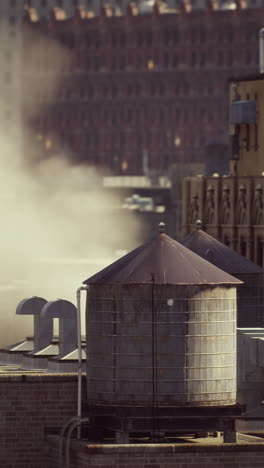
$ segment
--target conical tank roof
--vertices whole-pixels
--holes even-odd
[[[264,269],[239,254],[202,230],[198,229],[190,234],[184,241],[183,245],[222,270],[232,275],[241,274],[257,273],[262,274],[264,273]]]
[[[84,284],[151,284],[154,280],[154,284],[190,285],[209,284],[239,284],[241,281],[224,272],[179,243],[163,233],[159,233],[157,236],[132,251],[91,277],[84,281]]]

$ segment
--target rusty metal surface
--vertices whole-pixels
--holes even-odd
[[[241,281],[222,271],[198,255],[163,233],[157,235],[155,238],[143,244],[120,259],[86,280],[83,284],[151,284],[153,280],[153,273],[155,284],[216,284],[240,284]]]
[[[205,232],[201,230],[197,230],[189,235],[183,242],[183,245],[192,251],[222,270],[232,275],[250,273],[255,273],[264,274],[264,269],[256,264],[250,261]]]

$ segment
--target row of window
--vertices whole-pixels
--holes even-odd
[[[61,132],[61,138],[63,135],[63,142],[79,148],[93,149],[110,150],[119,150],[121,151],[127,149],[134,150],[138,149],[142,152],[144,148],[148,148],[154,153],[165,151],[168,153],[173,153],[177,150],[176,146],[171,145],[169,141],[166,133],[158,132],[153,133],[149,131],[132,133],[132,135],[123,131],[113,133],[99,132],[95,130],[80,134],[76,134],[72,132]],[[181,140],[182,145],[191,148],[197,148],[205,144],[206,138],[204,135],[198,135],[193,138],[185,141]],[[39,134],[35,137],[41,146],[43,144],[46,149],[50,149],[52,146],[52,139]],[[49,141],[51,145],[46,146],[47,141]]]
[[[209,57],[205,51],[193,51],[185,57],[177,54],[163,54],[161,58],[151,59],[151,53],[149,59],[144,55],[139,53],[131,57],[124,55],[108,57],[97,56],[77,57],[75,63],[58,62],[55,64],[51,57],[39,57],[31,61],[29,56],[29,65],[32,71],[54,70],[59,69],[63,72],[81,71],[90,72],[103,72],[110,71],[114,72],[135,70],[139,71],[146,70],[176,70],[183,66],[193,68],[213,68],[217,67],[221,68],[230,67],[238,63],[241,65],[258,65],[258,53],[256,50],[253,54],[250,50],[245,50],[241,53],[239,58],[231,51],[226,51],[220,50],[215,52],[214,58]]]
[[[69,4],[69,0],[57,0],[53,1],[47,0],[40,0],[37,2],[34,0],[26,0],[27,5],[32,7],[36,7],[40,6],[40,7],[44,8],[52,6],[57,6],[62,8]],[[84,1],[82,0],[71,0],[71,4],[74,6],[80,5],[78,4],[84,5]],[[10,6],[14,7],[17,3],[16,0],[10,0]],[[90,2],[91,1],[87,1],[87,6],[89,6]],[[19,2],[22,0],[18,0]]]
[[[111,82],[103,84],[94,85],[88,82],[85,86],[80,85],[74,88],[65,86],[59,90],[57,97],[60,100],[84,101],[92,99],[100,100],[120,98],[121,99],[133,99],[139,97],[145,98],[162,97],[168,97],[168,98],[189,96],[191,94],[192,98],[198,98],[201,96],[215,96],[221,93],[217,83],[198,81],[194,84],[192,83],[184,77],[177,77],[174,83],[166,83],[162,81],[151,81],[147,82],[143,85],[138,82],[132,82],[122,86]],[[42,95],[40,99],[47,99],[47,95]],[[226,85],[222,81],[221,85]]]
[[[191,106],[187,108],[173,107],[167,109],[151,107],[147,109],[137,108],[129,108],[125,107],[118,109],[96,109],[82,110],[77,113],[67,114],[60,111],[54,111],[52,116],[45,117],[39,116],[35,121],[35,125],[39,130],[50,127],[66,127],[70,128],[78,123],[79,128],[85,127],[101,125],[106,128],[119,126],[121,128],[124,126],[136,128],[142,125],[152,126],[158,128],[161,126],[183,125],[188,123],[203,122],[211,123],[220,120],[223,116],[224,110],[222,106],[213,109],[209,109],[205,107],[195,107]]]
[[[178,97],[183,99],[191,96],[194,105],[194,100],[198,100],[206,97],[210,98],[219,95],[220,97],[222,90],[212,83],[198,83],[192,87],[188,81],[184,81],[177,80],[174,85],[167,87],[161,82],[151,82],[144,88],[137,83],[133,84],[133,83],[121,88],[114,84],[96,86],[89,84],[84,88],[75,88],[75,89],[67,87],[59,89],[56,97],[57,101],[69,101],[75,104],[79,105],[83,102],[89,101],[102,101],[116,99],[121,103],[129,99],[133,100],[137,98],[147,99],[152,98],[168,98],[168,105],[170,99]],[[49,97],[46,92],[42,94],[39,93],[36,95],[31,94],[30,99],[36,100],[49,102]],[[6,76],[11,77],[10,73],[6,71]],[[50,99],[54,100],[53,95]]]
[[[59,40],[66,46],[72,49],[75,48],[109,48],[140,47],[149,48],[147,47],[158,46],[173,47],[181,45],[187,41],[203,44],[207,41],[210,43],[215,42],[220,43],[225,42],[230,43],[236,41],[253,41],[257,42],[258,34],[261,24],[254,24],[253,26],[248,24],[244,31],[243,29],[236,30],[230,26],[211,29],[206,30],[205,28],[195,29],[185,29],[182,33],[177,29],[161,31],[155,30],[126,31],[116,31],[100,33],[96,30],[84,33],[62,32],[58,35]]]

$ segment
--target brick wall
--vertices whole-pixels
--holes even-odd
[[[219,445],[184,445],[180,444],[144,445],[131,445],[127,446],[113,445],[90,446],[75,441],[71,443],[71,459],[70,468],[147,468],[259,468],[263,468],[264,464],[264,445],[256,444],[243,444],[235,445],[231,444]],[[59,468],[58,459],[58,437],[49,437],[49,468]]]
[[[26,375],[0,376],[0,468],[59,468],[59,436],[46,436],[50,429],[60,429],[70,418],[76,414],[77,398],[77,375],[63,374],[52,374],[35,375]],[[183,445],[177,444],[122,446],[118,445],[94,446],[72,440],[71,447],[71,463],[70,468],[126,468],[251,468],[264,468],[264,444],[212,445]]]
[[[45,430],[49,428],[60,428],[72,417],[76,415],[77,401],[77,375],[57,375],[32,375],[0,376],[0,468],[48,468],[46,443],[45,438]]]

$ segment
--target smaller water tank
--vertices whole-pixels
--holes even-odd
[[[197,222],[197,230],[193,232],[183,241],[183,245],[191,250],[217,267],[241,280],[244,284],[239,287],[237,293],[237,323],[238,327],[264,327],[264,269],[256,264],[250,261],[205,232],[201,228],[201,223]]]

